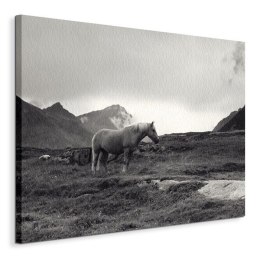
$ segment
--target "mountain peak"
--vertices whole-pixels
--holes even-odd
[[[42,148],[51,148],[55,149],[60,148],[64,148],[69,146],[74,147],[83,147],[90,146],[91,143],[92,133],[85,129],[79,120],[65,109],[62,106],[59,102],[54,104],[46,109],[41,109],[24,101],[20,98],[16,97],[17,112],[16,115],[16,126],[22,131],[16,135],[17,145],[24,146]]]
[[[107,110],[117,110],[115,111],[120,110],[124,110],[126,109],[118,104],[114,104],[114,105],[109,106],[104,109]]]
[[[51,110],[49,109],[55,110],[59,110],[64,109],[60,102],[57,102],[55,103],[49,107],[47,108],[45,109],[47,110]]]
[[[70,119],[75,118],[75,116],[63,107],[61,103],[60,102],[56,102],[58,103],[55,103],[49,107],[43,110],[46,112],[50,115],[54,116],[58,116],[68,119],[66,118]]]
[[[110,129],[120,129],[132,123],[132,115],[127,112],[125,108],[118,104],[114,104],[114,105],[109,106],[101,110],[94,111],[79,116],[80,119],[82,124],[88,129],[94,133],[101,129],[105,128]]]

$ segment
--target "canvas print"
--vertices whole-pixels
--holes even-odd
[[[16,243],[23,243],[167,226],[240,217],[245,215],[245,48],[244,42],[232,41],[84,23],[26,16],[16,16]]]

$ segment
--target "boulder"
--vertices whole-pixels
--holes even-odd
[[[88,149],[79,150],[75,150],[73,151],[71,156],[70,157],[70,164],[75,164],[75,163],[81,166],[83,166],[91,162],[91,148],[86,148]]]
[[[50,159],[50,155],[43,155],[39,157],[39,160],[41,160],[45,161],[49,159]]]
[[[245,197],[245,181],[233,180],[210,180],[205,182],[208,184],[198,190],[199,193],[209,198],[215,199],[228,200],[235,200],[244,199]]]

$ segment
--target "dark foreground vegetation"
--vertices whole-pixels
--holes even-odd
[[[122,174],[122,157],[108,165],[109,174],[98,173],[92,176],[90,164],[83,166],[61,163],[55,159],[63,150],[44,150],[29,148],[19,149],[17,153],[17,181],[21,183],[21,187],[17,184],[17,242],[30,242],[104,233],[196,222],[239,217],[245,214],[245,202],[244,198],[231,199],[211,198],[200,193],[199,189],[205,186],[209,180],[234,180],[245,181],[245,158],[245,137],[244,130],[226,133],[198,133],[176,134],[162,136],[158,146],[149,143],[141,145],[135,153],[127,174]],[[170,185],[165,188],[160,187],[160,183],[172,181],[168,180],[174,180],[180,183]],[[51,154],[51,159],[44,161],[38,158],[43,154]]]

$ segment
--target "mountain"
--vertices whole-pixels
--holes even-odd
[[[25,146],[43,148],[54,148],[77,147],[83,147],[90,146],[92,137],[93,134],[84,127],[78,118],[63,108],[61,104],[57,103],[48,108],[44,109],[43,110],[24,101],[20,98],[16,96],[16,136],[17,146]]]
[[[63,107],[59,101],[51,106],[45,109],[43,109],[43,111],[51,116],[58,117],[68,120],[73,119],[73,120],[78,119],[74,115],[65,109]]]
[[[97,132],[99,130],[104,128],[113,129],[120,129],[132,123],[133,119],[132,115],[127,112],[124,107],[123,107],[119,105],[113,105],[101,110],[95,111],[78,116],[83,126],[87,129],[93,133]]]
[[[234,111],[230,113],[230,115],[220,121],[217,125],[213,130],[215,132],[220,132],[236,130],[245,130],[245,105],[244,107],[239,109],[238,111]]]
[[[71,147],[83,147],[90,146],[92,137],[95,132],[102,128],[115,129],[119,129],[132,123],[132,117],[124,108],[119,105],[113,105],[101,110],[91,112],[77,117],[67,110],[58,102],[47,108],[41,109],[33,105],[28,103],[17,96],[16,99],[16,126],[17,130],[16,135],[17,146],[45,148],[51,148],[53,149]]]

